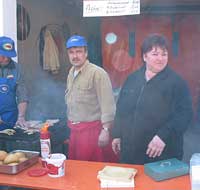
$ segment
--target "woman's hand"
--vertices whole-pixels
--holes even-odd
[[[112,142],[112,148],[115,154],[118,154],[120,152],[121,148],[121,139],[119,138],[114,138]]]
[[[156,156],[160,156],[162,153],[166,145],[159,136],[155,135],[157,136],[154,136],[153,138],[148,145],[148,147],[146,153],[149,157],[155,158]]]

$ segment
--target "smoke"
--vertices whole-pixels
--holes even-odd
[[[62,118],[66,118],[66,107],[64,97],[65,96],[66,80],[54,79],[57,77],[43,71],[39,71],[41,72],[37,72],[37,75],[35,75],[32,87],[29,91],[30,95],[30,99],[28,107],[27,115],[27,119],[30,120],[42,120],[51,119]]]

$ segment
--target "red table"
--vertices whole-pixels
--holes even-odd
[[[40,162],[30,168],[23,171],[15,175],[0,174],[0,185],[14,186],[28,188],[37,189],[44,190],[42,189],[55,190],[100,190],[99,182],[97,179],[97,175],[98,171],[102,169],[107,165],[111,165],[127,167],[132,167],[137,168],[138,172],[135,178],[135,186],[134,190],[190,190],[190,182],[189,175],[184,176],[171,179],[160,182],[154,182],[151,178],[144,174],[144,167],[141,165],[133,165],[108,163],[96,162],[77,161],[73,160],[66,160],[66,174],[64,177],[56,178],[52,178],[47,175],[40,177],[32,177],[28,176],[27,172],[28,170],[41,167]]]

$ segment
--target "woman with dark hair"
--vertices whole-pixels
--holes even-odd
[[[117,109],[114,126],[112,133],[113,138],[112,145],[114,152],[116,153],[120,152],[120,161],[124,163],[137,164],[142,164],[174,157],[178,159],[182,159],[183,153],[183,135],[191,121],[192,117],[192,106],[190,94],[186,82],[168,66],[168,43],[165,37],[159,34],[151,34],[145,38],[141,48],[142,57],[144,64],[140,69],[129,75],[125,83],[122,88],[117,104]]]

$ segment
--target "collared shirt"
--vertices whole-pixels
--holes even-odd
[[[112,90],[112,86],[108,75],[103,69],[91,63],[87,60],[76,76],[74,78],[74,67],[72,67],[69,73],[67,81],[67,87],[65,96],[65,100],[67,105],[67,113],[68,119],[74,122],[86,122],[98,120],[101,120],[102,123],[107,123],[105,122],[113,121],[116,109],[116,107]]]
[[[5,66],[0,66],[0,77],[6,77],[4,78],[11,77],[15,76],[16,78],[16,84],[17,82],[16,90],[16,94],[17,102],[19,103],[23,102],[27,102],[28,101],[28,97],[27,90],[25,86],[24,78],[23,77],[21,65],[17,63],[12,60],[11,60],[9,64]]]

